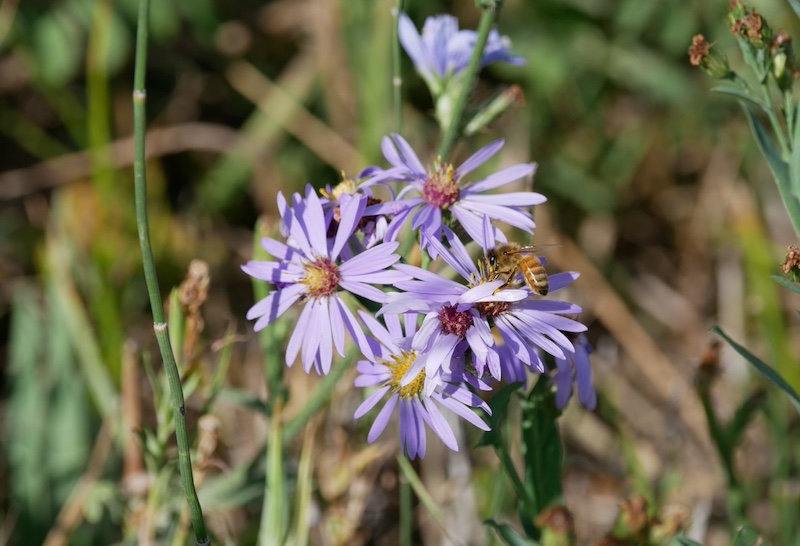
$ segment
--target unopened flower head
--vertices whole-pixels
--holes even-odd
[[[394,180],[408,182],[394,201],[367,208],[367,214],[395,214],[386,231],[386,240],[394,240],[405,221],[411,217],[412,228],[420,230],[421,247],[427,248],[429,239],[440,239],[445,225],[452,222],[458,222],[471,238],[487,249],[483,230],[484,217],[501,221],[530,233],[535,226],[529,207],[546,202],[544,195],[533,192],[511,192],[496,194],[486,193],[532,174],[535,170],[535,164],[516,164],[476,182],[465,182],[465,177],[492,157],[502,148],[504,141],[498,140],[482,148],[457,167],[437,160],[430,169],[426,169],[407,141],[397,134],[383,138],[382,147],[385,158],[393,167],[376,173],[370,183],[386,182]],[[505,237],[499,229],[492,227],[493,237],[505,242]]]
[[[418,335],[416,314],[405,314],[402,319],[396,315],[384,316],[385,326],[366,313],[360,312],[362,320],[374,338],[371,357],[358,363],[359,376],[355,380],[356,387],[374,387],[375,389],[358,408],[355,414],[356,419],[363,417],[380,402],[385,401],[368,434],[368,441],[373,443],[384,430],[394,412],[398,410],[401,448],[410,458],[424,457],[426,449],[426,423],[451,450],[458,451],[456,438],[442,413],[441,408],[447,409],[482,430],[489,430],[488,425],[473,412],[471,408],[479,408],[491,415],[488,405],[468,389],[458,375],[448,374],[441,376],[441,380],[429,393],[426,385],[428,378],[424,370],[414,365],[421,355],[414,347],[414,338]]]
[[[287,244],[267,237],[262,240],[262,247],[278,261],[251,261],[241,268],[251,276],[271,283],[277,287],[248,311],[247,319],[258,319],[254,327],[257,332],[270,324],[297,302],[302,302],[302,309],[286,349],[286,364],[291,365],[301,351],[304,370],[309,371],[312,366],[320,373],[327,374],[331,366],[334,348],[343,356],[345,327],[367,356],[370,349],[359,324],[341,297],[340,291],[347,291],[372,301],[383,303],[386,293],[371,285],[392,284],[410,277],[390,268],[400,258],[395,252],[398,243],[382,243],[356,255],[349,251],[348,245],[366,207],[366,196],[354,196],[343,205],[335,234],[329,238],[330,215],[326,216],[315,192],[311,189],[304,198],[295,194],[291,208],[279,194],[279,208],[288,236]]]
[[[332,220],[329,225],[329,233],[334,234],[341,219],[341,210],[352,197],[366,196],[366,207],[383,203],[383,200],[373,195],[370,180],[379,169],[374,166],[361,171],[356,179],[350,179],[342,172],[342,181],[333,187],[329,185],[320,190],[322,207],[326,214],[332,214]],[[359,250],[368,249],[383,241],[388,226],[389,218],[382,214],[372,215],[364,213],[356,227],[356,232],[362,234],[361,238],[352,241]]]
[[[408,16],[402,12],[399,22],[399,38],[403,47],[413,62],[417,70],[425,80],[435,97],[442,93],[450,79],[456,76],[465,69],[472,55],[477,39],[477,32],[469,30],[459,30],[457,18],[449,15],[440,15],[427,18],[420,34]],[[501,61],[516,65],[524,64],[525,60],[521,57],[513,56],[510,51],[511,46],[509,38],[500,36],[496,30],[491,30],[481,60],[481,67],[497,61]]]

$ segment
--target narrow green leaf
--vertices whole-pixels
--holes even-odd
[[[173,288],[168,299],[168,329],[171,347],[176,359],[179,369],[183,369],[184,361],[184,350],[186,326],[185,315],[180,301],[179,288]]]
[[[794,123],[790,145],[791,151],[791,155],[789,159],[789,173],[791,193],[795,199],[800,199],[800,123]],[[793,0],[796,2],[800,2],[800,0]]]
[[[247,464],[238,466],[228,473],[208,478],[198,492],[203,508],[210,510],[222,510],[239,508],[246,505],[259,498],[264,493],[264,478],[251,475]]]
[[[697,542],[682,535],[675,537],[667,546],[703,546],[702,544]]]
[[[759,534],[757,530],[747,525],[745,525],[740,529],[735,538],[733,546],[770,546]]]
[[[750,125],[759,147],[767,162],[778,184],[785,187],[789,186],[789,167],[776,147],[768,131],[752,110],[748,103],[740,101]]]
[[[271,408],[267,403],[257,396],[238,389],[223,387],[219,392],[219,399],[257,412],[267,416],[271,415]]]
[[[736,447],[742,434],[752,420],[758,410],[763,408],[766,400],[766,394],[763,389],[759,389],[748,397],[739,407],[727,425],[725,433],[731,447]]]
[[[543,375],[537,382],[528,399],[521,402],[522,412],[521,452],[525,463],[524,481],[526,488],[534,493],[534,513],[528,515],[531,520],[548,506],[562,498],[561,471],[562,454],[560,437],[556,421],[558,414],[553,403],[550,383]]]
[[[798,285],[785,278],[778,275],[771,275],[771,278],[781,285],[795,293],[800,294],[800,285]]]
[[[711,91],[721,94],[729,95],[757,106],[766,113],[768,112],[768,107],[762,102],[755,97],[752,96],[745,91],[739,88],[726,85],[722,85],[711,88]]]
[[[512,395],[520,389],[521,383],[508,384],[498,391],[492,398],[490,405],[492,413],[487,420],[491,430],[484,433],[477,447],[497,445],[497,443],[502,441],[500,434],[501,425],[505,422],[505,417]]]
[[[506,524],[500,524],[491,519],[484,521],[484,524],[495,530],[497,534],[503,542],[505,544],[509,546],[539,546],[539,543],[521,536],[510,526]]]
[[[794,389],[772,368],[745,348],[737,343],[726,334],[718,327],[714,326],[710,330],[721,337],[735,350],[750,363],[766,378],[771,382],[780,388],[789,396],[790,400],[800,414],[800,397]]]

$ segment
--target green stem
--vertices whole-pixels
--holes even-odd
[[[765,105],[768,105],[767,112],[774,132],[780,145],[782,156],[785,158],[789,156],[789,148],[784,130],[779,121],[774,109],[769,90],[768,84],[766,82],[762,84],[762,91]]]
[[[393,87],[393,98],[395,113],[395,126],[397,134],[402,134],[403,122],[402,86],[403,82],[401,68],[401,47],[399,39],[399,18],[403,8],[403,0],[396,0],[396,4],[392,14],[395,18],[393,32],[393,79],[392,83]]]
[[[520,501],[526,508],[525,512],[530,514],[535,513],[532,509],[536,504],[536,501],[530,497],[530,493],[521,480],[518,474],[502,437],[498,441],[492,444],[499,459],[505,471],[506,475],[509,479],[516,494]]]
[[[490,32],[497,18],[502,0],[488,0],[482,3],[483,12],[477,32],[476,43],[469,62],[463,74],[463,86],[454,104],[450,123],[443,136],[436,155],[445,161],[452,151],[456,141],[460,135],[463,123],[462,118],[470,95],[474,86],[481,64],[484,49]]]
[[[399,542],[401,546],[411,546],[412,542],[412,526],[413,522],[412,505],[413,501],[411,487],[409,482],[405,475],[401,473],[399,480],[400,513],[399,517],[400,537]],[[399,457],[406,457],[403,453]]]
[[[186,422],[184,400],[180,376],[171,346],[155,268],[149,232],[147,209],[147,193],[145,165],[146,97],[145,83],[148,28],[149,0],[141,0],[140,4],[137,35],[133,99],[134,129],[134,177],[137,225],[142,255],[144,272],[154,323],[154,329],[164,364],[170,390],[178,451],[180,475],[198,545],[209,545],[210,540],[205,527],[201,508],[195,488],[192,471]]]
[[[287,507],[285,489],[283,454],[283,433],[281,425],[281,406],[280,402],[274,409],[271,421],[269,437],[269,443],[266,460],[266,477],[264,503],[259,534],[259,545],[267,546],[284,543],[284,525],[286,520],[285,516]]]

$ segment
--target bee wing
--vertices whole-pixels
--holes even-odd
[[[509,254],[535,254],[544,251],[544,249],[551,247],[558,247],[563,245],[552,243],[554,244],[548,244],[532,245],[521,247],[513,251],[509,252]]]

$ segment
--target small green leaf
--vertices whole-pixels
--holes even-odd
[[[509,546],[539,546],[538,542],[530,540],[521,536],[510,526],[506,524],[499,524],[493,520],[489,519],[484,521],[484,524],[494,529],[503,542],[505,544]]]
[[[747,525],[745,525],[740,529],[735,538],[733,545],[736,546],[769,546],[769,543],[765,542],[763,538],[759,534],[757,530]]]
[[[785,278],[778,275],[771,275],[771,278],[781,285],[795,293],[800,294],[800,286],[796,284]]]
[[[735,350],[750,363],[765,377],[771,382],[783,390],[789,396],[790,400],[800,414],[800,397],[794,389],[772,368],[733,340],[718,327],[714,326],[710,330],[721,337]]]
[[[766,128],[754,113],[748,103],[740,101],[750,124],[758,145],[768,164],[778,184],[788,188],[789,184],[789,168],[786,162],[782,158],[781,153],[776,149],[775,145]]]
[[[711,88],[711,91],[722,94],[729,95],[757,106],[766,113],[768,112],[767,106],[757,98],[752,96],[745,91],[737,87],[733,87],[728,85],[722,85]]]

